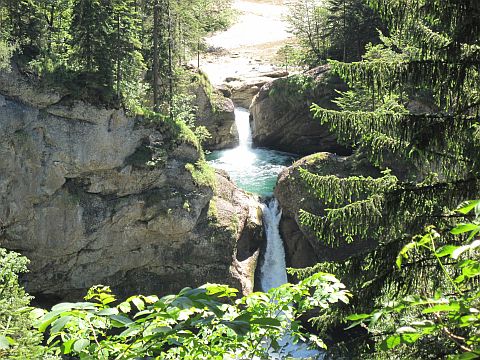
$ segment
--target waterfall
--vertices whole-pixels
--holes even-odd
[[[287,283],[287,278],[284,246],[279,231],[279,226],[282,212],[276,199],[272,198],[268,204],[264,204],[263,209],[263,217],[267,242],[266,248],[264,256],[264,261],[261,268],[261,278],[260,276],[261,289],[266,292],[271,289]]]
[[[277,199],[271,198],[267,204],[263,204],[263,217],[265,232],[267,240],[263,263],[260,270],[260,284],[262,291],[266,292],[271,289],[282,285],[288,282],[287,276],[284,245],[279,229],[282,212]],[[292,336],[287,334],[277,341],[283,349],[284,353],[287,354],[289,359],[324,359],[324,354],[314,350],[309,350],[307,344],[300,342],[294,344]],[[283,360],[286,356],[274,352],[270,353],[270,360]]]
[[[235,110],[235,124],[237,129],[239,140],[239,147],[243,148],[252,149],[252,135],[249,118],[250,115],[248,110],[244,108],[236,107]]]
[[[267,149],[257,148],[253,148],[252,143],[252,135],[249,118],[250,115],[248,110],[240,107],[235,107],[235,124],[237,129],[239,140],[239,144],[236,148],[217,151],[213,152],[207,156],[208,161],[213,167],[227,171],[232,179],[240,188],[257,194],[263,196],[271,196],[279,173],[294,161],[295,157],[289,154]]]
[[[245,190],[253,192],[259,195],[270,197],[268,204],[262,204],[264,225],[267,241],[263,263],[260,269],[260,287],[264,292],[287,283],[285,252],[279,228],[282,212],[278,201],[271,197],[279,173],[294,161],[295,157],[289,154],[267,149],[252,148],[252,136],[249,119],[249,113],[247,109],[236,107],[235,112],[235,122],[239,137],[239,146],[233,149],[212,152],[207,159],[215,167],[227,171],[239,187]],[[308,350],[308,346],[303,343],[294,344],[291,336],[287,334],[282,339],[278,339],[279,344],[284,347],[284,352],[290,353],[290,359],[321,359],[323,355],[316,351]],[[286,356],[271,352],[270,359],[284,359]]]

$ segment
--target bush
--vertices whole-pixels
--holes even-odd
[[[255,293],[237,300],[237,290],[224,285],[209,284],[197,289],[185,288],[177,295],[170,295],[159,299],[155,296],[134,296],[118,304],[108,287],[98,286],[91,289],[86,297],[87,302],[58,304],[39,322],[39,331],[48,331],[50,352],[75,356],[85,359],[102,359],[117,358],[128,359],[157,357],[161,359],[197,359],[252,358],[256,356],[262,359],[269,358],[271,350],[288,357],[288,350],[277,341],[287,335],[294,339],[307,341],[315,347],[324,347],[323,342],[315,336],[305,334],[298,319],[301,315],[314,308],[326,309],[332,303],[348,301],[350,295],[339,281],[329,274],[319,273],[296,285],[286,284],[267,293]]]
[[[0,248],[0,358],[4,359],[41,359],[45,349],[40,344],[43,336],[35,330],[32,325],[38,317],[42,314],[41,310],[33,308],[29,306],[32,297],[28,295],[18,282],[18,275],[27,271],[28,259],[14,252],[10,252],[4,249]]]

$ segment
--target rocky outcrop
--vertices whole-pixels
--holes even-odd
[[[376,177],[380,175],[379,171],[369,164],[367,160],[357,155],[353,155],[349,157],[344,157],[329,153],[318,153],[300,159],[280,174],[274,193],[283,210],[280,226],[280,231],[285,244],[286,255],[288,262],[288,266],[299,268],[307,267],[323,261],[341,261],[376,244],[357,241],[351,244],[344,244],[334,249],[323,245],[317,240],[309,228],[302,226],[299,220],[299,210],[303,209],[321,215],[325,207],[311,192],[300,177],[299,169],[303,168],[313,173],[321,175],[334,175],[342,178],[350,176],[360,175]]]
[[[30,272],[25,278],[27,290],[41,298],[79,299],[92,284],[111,285],[118,294],[147,293],[163,294],[177,291],[186,286],[195,286],[208,282],[228,283],[247,292],[253,288],[252,268],[255,263],[261,235],[260,205],[255,198],[237,189],[223,174],[216,174],[205,165],[196,140],[186,127],[164,121],[128,118],[121,110],[98,108],[82,102],[64,100],[58,95],[35,94],[35,84],[21,83],[27,90],[17,87],[17,81],[3,81],[3,74],[0,78],[0,161],[0,246],[20,252],[31,259]]]
[[[274,79],[280,78],[288,76],[288,71],[274,71],[266,73],[261,73],[254,77],[237,78],[233,77],[226,79],[226,83],[223,87],[227,89],[235,105],[248,109],[251,105],[254,98],[265,84],[270,82]]]
[[[345,90],[346,86],[340,79],[330,73],[328,66],[323,66],[301,75],[295,75],[284,78],[277,79],[264,85],[254,99],[250,110],[254,145],[289,152],[306,155],[321,151],[326,151],[343,155],[349,155],[351,151],[338,143],[327,127],[314,119],[310,111],[311,104],[315,103],[327,109],[336,109],[336,105],[332,101],[337,95],[335,90]]]
[[[208,150],[217,150],[235,147],[238,143],[238,135],[235,123],[234,105],[231,99],[223,95],[221,91],[218,91],[213,88],[209,81],[203,73],[197,72],[194,76],[194,82],[192,89],[195,96],[194,104],[196,108],[196,126],[205,126],[212,136],[204,141],[203,146]]]

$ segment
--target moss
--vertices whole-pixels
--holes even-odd
[[[184,166],[191,174],[194,181],[198,186],[206,186],[215,189],[216,185],[215,170],[203,159],[201,159],[194,164],[188,163]]]
[[[201,155],[202,160],[203,158],[203,151],[200,142],[194,133],[184,121],[173,119],[173,120],[169,117],[159,113],[155,113],[150,111],[146,111],[144,117],[145,125],[154,127],[164,135],[166,143],[166,147],[172,149],[176,147],[179,143],[187,143],[195,147]]]
[[[177,139],[181,140],[182,142],[190,144],[194,146],[199,152],[203,154],[203,151],[200,142],[194,132],[182,121],[177,121],[176,120],[175,125],[177,128]]]
[[[320,152],[322,153],[318,153],[312,154],[306,157],[301,161],[303,161],[308,165],[314,165],[320,161],[325,161],[329,159],[330,155],[330,153],[324,152]]]
[[[222,95],[217,92],[212,85],[206,74],[199,70],[199,71],[195,73],[194,81],[199,84],[199,85],[204,91],[210,103],[212,108],[212,113],[217,113],[221,106],[217,105],[222,101]]]
[[[231,220],[229,227],[230,230],[236,234],[238,233],[239,229],[239,219],[237,215],[238,214],[233,214]]]
[[[215,199],[211,199],[213,200],[210,200],[208,210],[207,216],[209,221],[212,222],[216,222],[218,218],[218,212],[217,205]]]

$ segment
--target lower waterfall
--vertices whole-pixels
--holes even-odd
[[[272,198],[268,204],[264,204],[263,209],[263,218],[267,243],[264,255],[264,261],[260,270],[260,286],[262,290],[266,292],[271,289],[287,283],[287,278],[284,246],[280,234],[279,228],[282,212],[276,199]]]
[[[284,245],[280,233],[279,229],[282,211],[276,198],[271,198],[263,207],[263,217],[265,232],[267,240],[266,248],[264,254],[264,259],[260,271],[260,288],[265,292],[282,285],[288,282],[286,269],[286,265]],[[322,360],[325,355],[315,350],[309,350],[307,344],[301,342],[294,344],[291,336],[287,335],[277,341],[283,349],[282,353],[280,354],[274,352],[270,353],[270,360],[297,359],[313,359]]]

